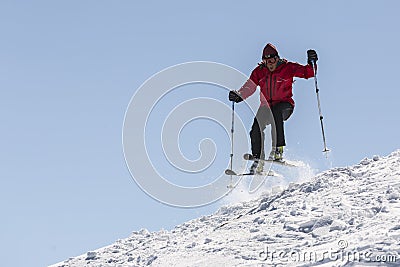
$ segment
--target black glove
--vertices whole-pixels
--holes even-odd
[[[242,98],[237,91],[233,90],[229,92],[229,101],[235,101],[233,102],[238,103],[244,100]]]
[[[317,54],[315,50],[310,49],[310,50],[307,51],[307,60],[308,64],[316,63],[318,59],[318,58]]]

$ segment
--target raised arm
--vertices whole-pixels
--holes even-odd
[[[305,65],[306,66],[296,63],[291,63],[293,64],[292,69],[293,67],[294,77],[304,78],[307,79],[311,77],[314,77],[314,72],[312,64],[315,64],[315,68],[316,66],[317,68],[316,63],[318,59],[317,52],[311,49],[307,51],[307,63],[309,64]]]

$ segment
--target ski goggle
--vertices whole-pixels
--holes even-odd
[[[265,60],[267,64],[273,64],[277,62],[277,57],[271,57],[266,59]]]
[[[264,54],[263,59],[269,59],[273,58],[278,57],[278,54],[267,54],[269,55],[265,55]]]

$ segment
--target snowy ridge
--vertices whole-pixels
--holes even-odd
[[[400,149],[385,157],[376,156],[372,159],[364,159],[355,166],[331,169],[318,175],[311,181],[299,184],[291,184],[283,191],[268,195],[264,195],[257,199],[233,205],[224,206],[213,215],[201,217],[178,226],[171,231],[148,232],[144,229],[134,233],[129,237],[104,248],[52,265],[52,267],[87,266],[249,266],[376,266],[400,266]]]

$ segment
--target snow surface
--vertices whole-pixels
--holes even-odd
[[[283,190],[262,194],[255,199],[225,206],[212,215],[202,217],[185,223],[176,227],[171,231],[150,232],[145,229],[131,234],[128,238],[116,241],[114,244],[56,264],[51,267],[88,266],[122,266],[311,266],[400,266],[400,149],[385,157],[364,158],[358,165],[348,167],[334,168],[319,174],[307,182],[292,183]]]

